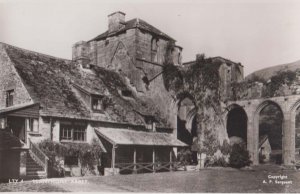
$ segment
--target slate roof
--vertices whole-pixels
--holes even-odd
[[[125,26],[118,31],[109,34],[108,31],[105,32],[101,34],[89,41],[87,42],[96,41],[104,40],[107,38],[111,36],[113,36],[117,34],[122,33],[129,29],[138,28],[138,29],[146,31],[162,37],[168,40],[176,41],[174,39],[161,31],[143,20],[139,19],[140,18],[136,18],[125,22]]]
[[[33,103],[23,103],[25,104],[20,104],[8,107],[1,109],[0,110],[0,115],[3,114],[15,111],[26,108],[30,107],[37,104]]]
[[[139,131],[135,131],[127,129],[105,128],[96,128],[95,130],[97,134],[104,138],[111,143],[117,145],[136,145],[157,146],[169,146],[182,147],[187,146],[186,144],[178,140],[170,134],[169,133],[149,132]]]
[[[69,60],[61,59],[8,45],[3,44],[6,52],[15,67],[31,97],[35,103],[40,103],[42,116],[48,116],[89,120],[106,121],[142,125],[145,123],[143,116],[137,112],[145,112],[149,115],[153,115],[158,121],[158,126],[169,127],[165,119],[155,106],[155,102],[150,99],[142,99],[133,94],[132,98],[124,98],[119,91],[126,90],[132,91],[130,87],[126,85],[125,77],[115,72],[96,66],[93,68],[94,73],[89,73],[81,70],[77,64]],[[101,116],[95,116],[90,109],[78,95],[74,86],[74,84],[84,88],[89,92],[105,95],[109,100],[109,105]]]

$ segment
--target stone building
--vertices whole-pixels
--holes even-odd
[[[175,80],[181,75],[167,72],[166,68],[169,64],[183,72],[196,65],[201,56],[197,55],[195,61],[182,63],[182,49],[173,38],[141,19],[125,20],[125,13],[116,12],[108,15],[108,30],[88,41],[80,41],[74,44],[72,50],[72,60],[62,59],[22,49],[2,43],[0,45],[0,95],[0,128],[6,138],[17,137],[19,142],[16,146],[0,148],[1,164],[7,163],[3,156],[9,150],[19,150],[15,156],[20,158],[16,165],[19,170],[13,177],[47,177],[47,157],[37,148],[37,143],[47,139],[64,144],[72,143],[89,144],[96,140],[102,149],[101,165],[106,169],[106,173],[127,172],[161,171],[173,169],[178,149],[197,143],[202,130],[209,127],[199,120],[199,113],[203,114],[211,128],[216,128],[216,135],[220,145],[226,140],[237,138],[246,143],[254,165],[258,163],[259,150],[258,115],[266,104],[278,102],[283,111],[284,119],[291,118],[290,109],[293,117],[298,106],[298,96],[294,95],[287,97],[281,94],[290,89],[290,94],[298,91],[296,82],[277,93],[282,96],[264,98],[266,83],[252,82],[244,78],[243,65],[221,57],[208,58],[208,63],[215,65],[219,79],[216,105],[200,109],[207,104],[197,97],[199,91],[190,89],[191,83],[187,87],[177,91],[166,88],[164,76],[166,74]],[[292,164],[295,147],[288,139],[295,139],[295,133],[284,131],[283,144],[287,151],[283,154],[284,164]],[[68,164],[69,159],[65,157],[64,166],[66,171],[70,171],[71,175],[80,175],[80,164]],[[40,171],[36,172],[29,167],[36,163]],[[196,153],[193,153],[194,161],[197,161]]]
[[[1,73],[0,121],[2,129],[10,132],[28,146],[28,154],[22,155],[22,165],[26,169],[19,172],[20,177],[34,178],[47,176],[46,169],[47,158],[37,147],[37,143],[47,139],[65,144],[72,143],[91,143],[93,139],[97,139],[103,150],[102,164],[106,169],[108,174],[112,168],[114,172],[128,168],[123,163],[133,163],[132,171],[140,172],[149,169],[156,171],[173,169],[172,162],[174,155],[173,148],[187,146],[176,138],[176,132],[172,127],[169,111],[163,103],[163,99],[170,99],[169,94],[154,89],[162,83],[159,77],[161,72],[167,45],[170,41],[175,42],[172,38],[140,19],[135,19],[125,22],[125,13],[117,12],[108,16],[108,31],[87,42],[82,41],[77,43],[73,46],[73,60],[71,61],[34,52],[1,43],[0,48],[1,69],[5,69]],[[67,164],[69,160],[65,158],[64,163],[65,169],[75,176],[80,174],[80,165]],[[176,60],[177,65],[181,64],[180,47],[176,47],[172,54]],[[32,163],[36,163],[36,167],[42,167],[40,171],[35,171],[30,167]],[[164,165],[157,166],[155,162],[159,162]],[[138,165],[147,162],[146,166]]]

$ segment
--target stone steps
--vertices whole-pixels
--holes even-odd
[[[36,162],[35,161],[30,154],[31,153],[27,153],[26,168],[26,179],[28,180],[35,179],[39,179],[46,178],[46,172],[45,172],[43,167],[41,166]]]

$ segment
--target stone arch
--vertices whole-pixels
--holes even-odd
[[[235,143],[244,142],[246,145],[247,141],[248,121],[248,117],[246,112],[243,107],[237,104],[232,104],[226,108],[228,112],[227,112],[225,120],[226,122],[226,130],[228,137],[231,142],[231,143]]]
[[[283,114],[283,109],[280,105],[280,104],[272,100],[268,100],[270,99],[266,100],[260,103],[256,108],[254,113],[255,115],[259,114],[262,110],[263,109],[267,106],[272,104],[273,105],[277,106],[281,111]]]
[[[197,109],[195,106],[193,109],[188,112],[186,119],[186,129],[188,129],[191,133],[192,129],[193,122],[198,110]]]
[[[254,134],[253,138],[254,144],[254,153],[256,153],[256,156],[254,156],[256,164],[264,162],[268,162],[270,161],[279,164],[283,163],[283,155],[282,150],[284,150],[283,140],[284,128],[284,115],[282,106],[278,103],[274,101],[270,100],[265,100],[259,104],[256,108],[254,112]],[[276,121],[281,123],[278,126],[271,123]],[[272,105],[274,114],[269,114],[270,110],[272,111]],[[278,115],[273,115],[277,113],[276,112],[276,108]],[[273,119],[272,120],[272,116],[277,118]],[[270,126],[274,126],[271,129]]]
[[[246,144],[247,140],[247,129],[248,117],[246,112],[243,107],[236,104],[234,104],[229,107],[228,106],[228,111],[226,119],[226,128],[227,134],[229,139],[233,137],[241,138]]]
[[[299,163],[300,161],[300,148],[299,144],[300,140],[299,118],[300,114],[300,99],[293,104],[292,105],[289,110],[290,116],[290,129],[288,134],[290,134],[287,136],[291,137],[289,142],[290,153],[289,155],[290,159],[286,161],[288,161],[288,163]],[[297,118],[298,116],[298,120]]]
[[[192,133],[193,127],[196,127],[193,123],[195,116],[197,113],[197,109],[194,98],[193,97],[190,93],[186,92],[182,92],[182,93],[177,94],[176,99],[177,119],[177,138],[182,141],[189,145],[191,145],[193,141],[193,138]]]

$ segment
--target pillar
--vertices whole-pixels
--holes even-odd
[[[19,172],[20,172],[19,174],[21,179],[26,177],[26,166],[27,154],[28,150],[20,150],[20,167]]]
[[[295,159],[295,133],[296,132],[292,133],[292,129],[296,127],[294,126],[293,128],[292,125],[291,113],[287,112],[285,112],[284,111],[283,116],[284,117],[282,130],[283,134],[282,141],[282,150],[283,164],[286,165],[292,165],[292,163]]]
[[[258,153],[259,135],[259,115],[252,112],[248,113],[250,111],[247,111],[248,121],[247,126],[247,150],[249,151],[251,162],[252,160],[252,165],[258,165],[259,163]]]
[[[112,150],[112,154],[111,167],[113,170],[113,176],[115,173],[115,148],[116,150],[115,145],[113,145]]]

